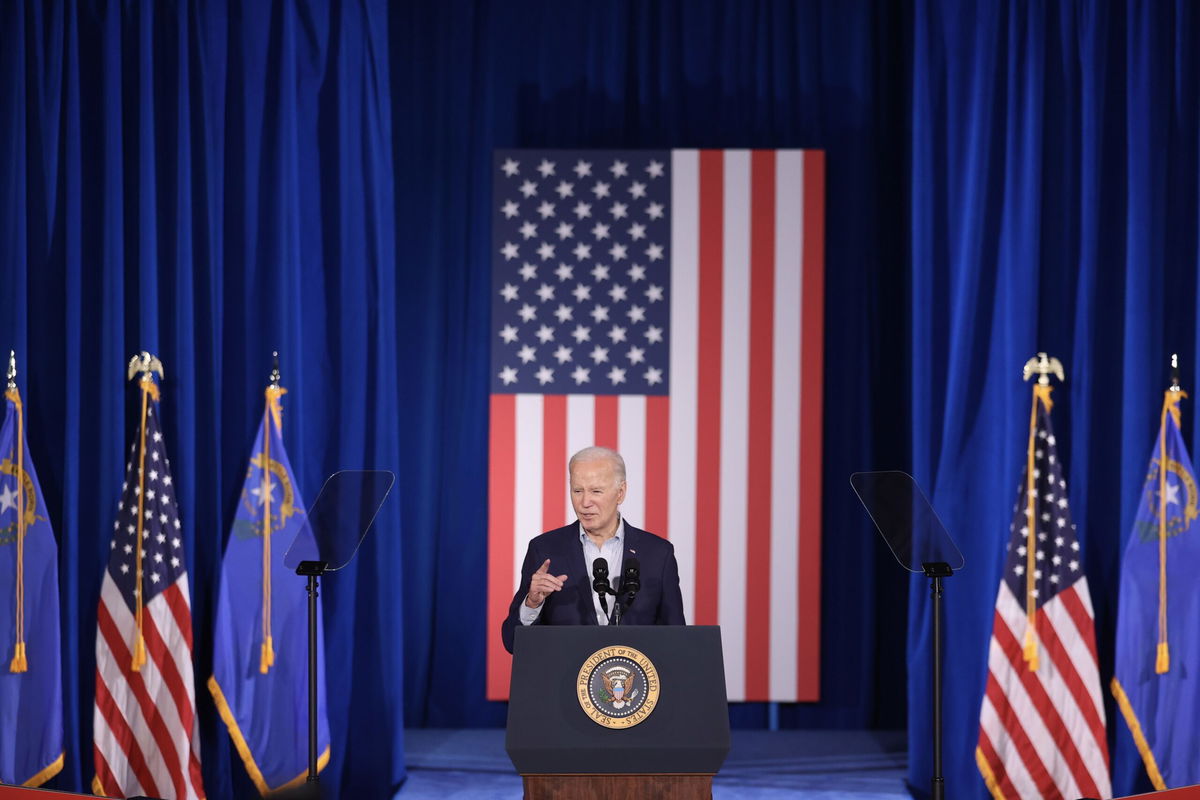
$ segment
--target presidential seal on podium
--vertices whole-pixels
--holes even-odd
[[[623,646],[613,646],[599,649],[586,659],[579,671],[576,684],[578,700],[584,712],[597,724],[611,728],[630,728],[645,720],[657,705],[660,689],[658,673],[653,663],[639,650]]]

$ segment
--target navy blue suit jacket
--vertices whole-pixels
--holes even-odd
[[[567,526],[541,534],[530,542],[522,568],[520,582],[501,630],[504,647],[512,653],[514,629],[521,625],[519,614],[534,572],[549,558],[551,575],[568,575],[562,590],[548,594],[536,624],[567,625],[598,624],[593,601],[592,580],[581,546],[579,525],[578,521]],[[641,588],[634,601],[622,616],[622,625],[685,625],[677,564],[672,545],[665,539],[634,527],[626,521],[623,558],[626,565],[632,557],[640,561]],[[614,587],[619,588],[618,576],[611,576]]]

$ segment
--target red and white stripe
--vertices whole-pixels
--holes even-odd
[[[195,707],[189,592],[186,575],[155,597],[144,607],[143,632],[148,656],[139,672],[131,671],[132,647],[136,631],[135,618],[107,571],[103,582],[98,614],[96,700],[94,710],[94,752],[96,767],[96,786],[108,797],[121,797],[140,794],[172,800],[198,800],[205,797],[201,776],[198,729]]]
[[[618,448],[627,462],[628,494],[621,512],[630,523],[668,538],[675,547],[688,623],[721,626],[729,700],[809,701],[818,699],[822,420],[824,156],[816,151],[691,151],[672,152],[670,397],[492,395],[490,451],[488,699],[507,699],[511,659],[500,644],[499,628],[515,590],[529,538],[574,520],[568,495],[566,465],[570,454],[592,444]]]
[[[1105,713],[1101,696],[1094,631],[1094,616],[1085,577],[1056,595],[1037,611],[1036,629],[1040,668],[1032,672],[1024,661],[1022,648],[1027,624],[1026,612],[1007,585],[1002,584],[998,595],[988,661],[989,671],[982,711],[978,759],[993,778],[993,794],[998,798],[1042,798],[1111,797],[1105,729]]]

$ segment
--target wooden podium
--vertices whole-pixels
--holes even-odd
[[[729,753],[730,735],[719,627],[711,626],[534,626],[516,628],[505,748],[523,779],[526,800],[607,800],[657,798],[664,800],[710,800],[713,777]]]

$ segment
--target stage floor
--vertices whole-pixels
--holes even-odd
[[[903,781],[906,767],[906,745],[904,732],[850,731],[786,731],[734,730],[730,755],[714,782],[714,796],[717,800],[795,798],[806,800],[894,800],[908,797]],[[522,797],[521,782],[504,750],[504,730],[444,730],[410,729],[404,735],[409,778],[396,797],[465,800],[469,798],[497,798],[517,800]]]

